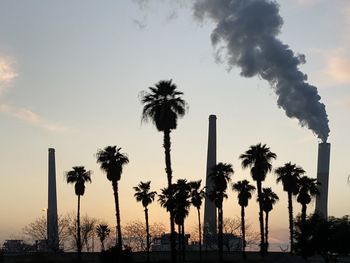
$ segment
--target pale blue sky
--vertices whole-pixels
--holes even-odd
[[[210,22],[201,23],[193,19],[190,4],[180,5],[173,2],[152,0],[142,9],[133,1],[105,1],[101,4],[94,1],[23,1],[3,0],[0,4],[0,120],[1,124],[0,151],[1,200],[0,241],[21,236],[21,228],[40,215],[47,202],[47,148],[56,147],[59,212],[64,213],[77,209],[73,187],[65,183],[63,173],[75,165],[84,165],[93,171],[92,184],[87,186],[86,193],[82,200],[82,212],[105,220],[114,225],[114,206],[111,186],[96,164],[94,155],[98,149],[107,145],[118,145],[129,155],[130,163],[126,168],[120,183],[122,223],[136,218],[143,221],[143,209],[134,201],[132,188],[141,180],[151,180],[155,191],[166,185],[161,134],[150,124],[140,124],[141,107],[138,98],[138,93],[160,80],[172,78],[184,95],[190,107],[187,115],[179,122],[178,129],[172,133],[172,152],[174,178],[204,179],[208,120],[209,113],[218,115],[218,160],[232,163],[235,170],[234,181],[250,177],[248,171],[241,171],[238,156],[257,142],[267,143],[278,156],[275,167],[291,161],[301,165],[310,176],[315,176],[318,140],[309,129],[299,127],[296,120],[288,119],[282,110],[277,107],[275,95],[266,82],[258,78],[247,79],[240,77],[238,68],[234,68],[228,73],[226,65],[215,63],[210,37],[214,25]],[[332,144],[329,208],[330,214],[339,216],[350,213],[350,205],[342,200],[350,200],[350,187],[345,184],[349,169],[349,147],[350,75],[349,28],[350,2],[345,0],[279,0],[281,12],[285,22],[280,39],[295,51],[306,55],[307,63],[301,68],[309,77],[310,83],[317,86],[329,116],[331,133],[329,139]],[[277,240],[288,240],[286,195],[280,186],[275,185],[275,177],[272,173],[266,181],[280,196],[280,200],[271,216],[271,235]],[[230,198],[225,204],[225,216],[239,215],[237,201],[230,191]],[[151,221],[167,222],[168,216],[156,203],[151,208]],[[258,219],[256,205],[253,201],[248,211],[248,220],[256,227]],[[189,228],[195,225],[196,215],[191,213],[188,222]],[[295,213],[301,208],[296,204]]]

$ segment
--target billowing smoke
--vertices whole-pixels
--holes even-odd
[[[305,126],[312,130],[322,141],[326,142],[329,134],[328,118],[324,104],[320,102],[320,97],[318,94],[317,88],[307,83],[307,76],[299,70],[299,65],[305,62],[305,57],[294,53],[287,45],[283,43],[276,37],[279,33],[283,23],[283,19],[279,14],[279,6],[275,1],[263,0],[195,0],[194,9],[194,13],[195,17],[202,20],[206,18],[212,19],[216,25],[212,33],[211,38],[213,45],[217,47],[223,46],[226,51],[225,61],[231,66],[236,66],[240,67],[242,76],[246,77],[259,76],[268,81],[278,97],[277,104],[285,110],[287,116],[291,118],[297,118],[301,126]]]

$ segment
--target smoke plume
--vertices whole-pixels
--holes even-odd
[[[322,141],[326,142],[329,134],[328,118],[324,104],[320,102],[321,98],[318,94],[317,88],[307,83],[307,75],[299,71],[299,65],[305,62],[305,56],[296,54],[285,44],[280,41],[277,37],[283,24],[283,20],[279,13],[279,6],[275,1],[263,0],[196,0],[194,6],[194,16],[201,20],[209,18],[215,22],[215,28],[211,35],[212,44],[220,50],[222,46],[226,49],[225,59],[230,66],[240,66],[242,76],[247,77],[259,76],[268,81],[278,97],[277,104],[284,109],[288,117],[298,119],[301,126],[305,126],[312,130]]]

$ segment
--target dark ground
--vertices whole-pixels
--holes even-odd
[[[260,254],[256,252],[248,252],[246,261],[243,260],[239,252],[224,253],[224,262],[235,262],[237,263],[242,262],[249,263],[253,262],[258,263],[263,262],[270,263],[298,263],[311,262],[313,263],[324,262],[321,257],[313,257],[306,261],[298,256],[291,256],[287,253],[277,252],[270,252],[268,256],[261,258]],[[24,262],[51,263],[77,262],[77,253],[62,253],[60,254],[38,254],[16,255],[5,255],[0,261],[2,263],[20,263]],[[82,263],[97,263],[102,262],[100,258],[100,253],[83,253],[82,259]],[[151,262],[169,262],[169,254],[165,252],[151,252]],[[218,262],[217,252],[207,252],[203,254],[203,259],[201,262],[207,263]],[[187,252],[185,261],[186,263],[199,262],[199,252]],[[146,262],[146,257],[144,253],[132,253],[131,257],[132,261],[130,262]],[[350,257],[338,258],[336,262],[346,262],[350,263]],[[115,259],[110,262],[119,262]],[[125,263],[124,259],[123,261],[118,261]]]

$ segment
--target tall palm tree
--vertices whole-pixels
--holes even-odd
[[[265,242],[266,252],[267,252],[269,244],[268,241],[268,224],[269,212],[273,209],[273,205],[279,200],[279,198],[276,193],[273,192],[271,188],[263,188],[263,190],[261,198],[262,198],[263,210],[265,213]]]
[[[187,108],[187,103],[180,96],[184,94],[177,90],[177,86],[170,80],[161,80],[153,87],[149,87],[149,91],[143,91],[141,94],[141,102],[143,105],[142,120],[147,121],[151,121],[156,127],[158,131],[163,132],[163,145],[165,153],[165,162],[168,185],[169,190],[172,184],[171,154],[170,156],[171,147],[170,134],[172,130],[176,129],[178,117],[182,117],[185,115]],[[170,212],[171,246],[172,261],[176,261],[176,249],[175,234],[174,215],[171,209]]]
[[[271,163],[273,159],[276,159],[276,154],[270,151],[270,148],[266,146],[266,144],[262,145],[261,143],[251,146],[245,153],[240,155],[241,163],[243,168],[250,168],[251,175],[253,179],[257,184],[258,199],[259,207],[259,212],[260,234],[260,250],[262,257],[265,253],[265,249],[264,234],[263,213],[261,197],[262,191],[262,183],[265,179],[268,172],[272,171],[272,165]]]
[[[99,224],[96,228],[96,232],[98,237],[99,237],[101,244],[101,248],[103,252],[105,249],[104,243],[105,239],[109,236],[111,230],[110,229],[107,224]]]
[[[299,193],[297,197],[297,202],[299,202],[302,206],[301,218],[302,226],[305,225],[306,220],[306,216],[307,206],[311,201],[315,197],[320,194],[317,186],[321,184],[316,179],[305,176],[304,176],[299,179],[298,183],[299,187]]]
[[[123,166],[127,164],[129,160],[126,154],[120,152],[121,148],[117,148],[117,146],[108,146],[103,149],[99,149],[96,155],[97,159],[97,163],[100,164],[100,168],[106,173],[108,179],[112,184],[114,194],[116,214],[116,223],[117,221],[116,229],[117,237],[116,242],[116,246],[120,249],[122,249],[122,236],[120,220],[119,196],[118,193],[118,183],[121,178],[121,175],[123,170]]]
[[[204,188],[205,190],[205,187],[201,188],[201,180],[197,181],[194,181],[190,182],[191,192],[191,203],[197,210],[198,222],[199,244],[200,258],[200,262],[202,259],[202,232],[201,227],[200,210],[204,197],[205,199],[206,194]]]
[[[289,163],[284,164],[284,166],[278,167],[275,171],[277,178],[277,183],[282,183],[284,192],[287,192],[288,198],[289,225],[290,237],[290,253],[294,252],[293,251],[294,245],[293,240],[294,232],[293,227],[294,223],[293,216],[293,206],[292,197],[297,195],[299,191],[298,181],[299,181],[301,175],[305,174],[305,171],[300,167],[293,164]]]
[[[252,185],[250,185],[249,181],[245,180],[232,184],[232,190],[238,192],[238,202],[241,207],[241,219],[242,239],[243,243],[242,252],[243,259],[246,259],[246,255],[245,250],[246,246],[245,233],[245,209],[248,205],[248,201],[252,198],[252,194],[255,190],[256,188]]]
[[[224,261],[223,260],[223,199],[227,197],[226,191],[228,182],[230,181],[231,176],[234,172],[231,164],[223,163],[220,162],[212,168],[211,172],[209,175],[213,183],[213,190],[209,194],[209,198],[214,202],[216,207],[218,211],[218,240],[219,254],[220,262]]]
[[[91,173],[93,172],[85,170],[84,166],[74,166],[71,170],[65,173],[65,175],[67,183],[71,183],[74,184],[75,189],[75,193],[78,197],[77,218],[77,248],[78,252],[79,260],[81,259],[81,255],[82,245],[81,236],[80,215],[80,197],[84,195],[85,191],[85,182],[91,182]]]
[[[146,182],[140,182],[137,186],[132,188],[136,191],[135,192],[134,197],[136,198],[137,202],[141,202],[144,208],[145,215],[146,229],[146,234],[147,248],[146,246],[147,252],[147,262],[149,262],[150,258],[150,252],[149,254],[150,246],[150,237],[149,230],[148,209],[148,205],[152,203],[154,200],[156,193],[155,191],[150,191],[150,181]]]

